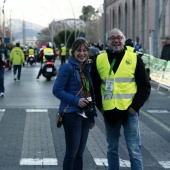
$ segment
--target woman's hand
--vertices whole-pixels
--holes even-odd
[[[84,108],[86,106],[88,106],[86,105],[90,102],[85,98],[80,98],[78,105],[79,107]]]

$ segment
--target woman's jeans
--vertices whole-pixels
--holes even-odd
[[[142,156],[140,148],[141,144],[140,134],[138,120],[138,113],[128,113],[128,121],[124,124],[122,125],[124,129],[124,134],[130,158],[131,166],[131,170],[143,170],[143,163]],[[108,162],[108,170],[119,170],[119,149],[118,151],[119,145],[119,139],[120,135],[121,123],[117,123],[114,127],[111,127],[105,120],[106,131],[108,146],[107,156]]]
[[[4,67],[0,67],[0,93],[4,93],[5,89],[4,88],[4,74],[5,68]]]
[[[14,77],[16,78],[15,76],[17,75],[17,79],[20,80],[21,74],[21,67],[23,66],[19,65],[13,65],[13,69]],[[18,70],[18,74],[17,72]]]
[[[88,136],[90,124],[90,119],[88,118],[84,118],[78,114],[76,113],[66,113],[64,116],[63,124],[65,133],[66,151],[63,163],[63,170],[82,170],[83,168],[83,155],[85,148]]]

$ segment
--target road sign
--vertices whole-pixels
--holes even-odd
[[[5,37],[4,39],[4,43],[10,43],[10,38],[9,37]]]

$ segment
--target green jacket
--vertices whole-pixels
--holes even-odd
[[[24,63],[25,61],[24,54],[20,47],[16,47],[14,48],[13,48],[10,54],[10,61],[11,61],[13,65],[20,65]]]

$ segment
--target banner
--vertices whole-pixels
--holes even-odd
[[[169,89],[170,89],[170,61],[167,61],[159,58],[155,58],[154,56],[147,54],[143,54],[142,58],[145,65],[145,68],[149,68],[150,70],[150,74],[151,80],[152,80],[158,83],[158,90],[160,86],[163,86]]]

